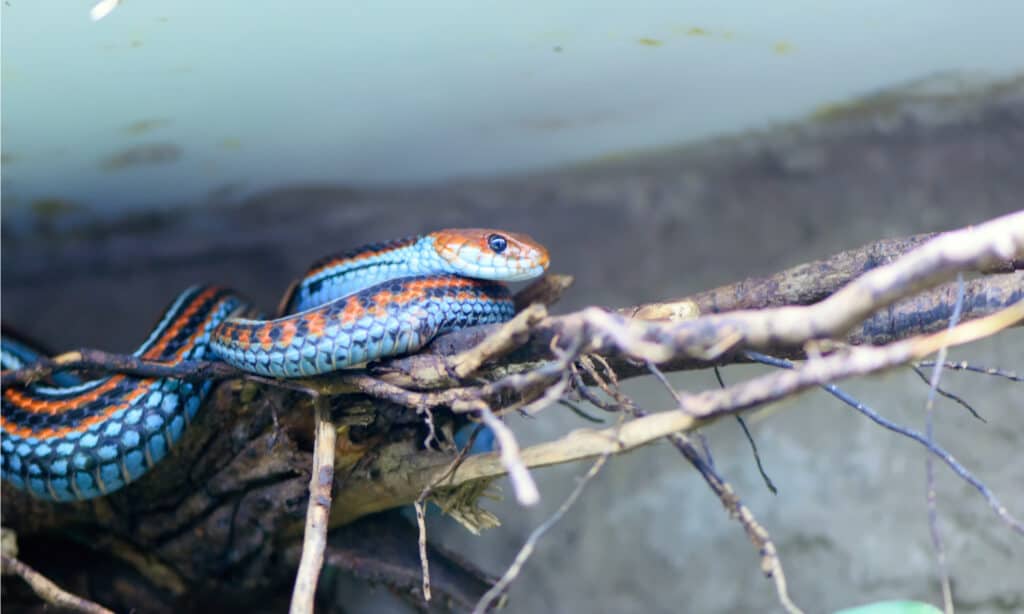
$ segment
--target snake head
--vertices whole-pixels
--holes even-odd
[[[547,250],[535,240],[524,234],[491,229],[447,229],[434,232],[429,235],[433,240],[438,255],[452,266],[457,274],[480,279],[503,281],[522,281],[540,276],[548,268],[549,258]]]

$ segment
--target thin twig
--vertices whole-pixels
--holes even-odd
[[[821,385],[825,391],[858,411],[880,426],[910,439],[922,445],[934,455],[944,461],[950,469],[978,491],[997,515],[1014,531],[1024,536],[1024,525],[1014,517],[989,488],[956,460],[952,455],[939,445],[929,441],[926,436],[914,430],[899,425],[883,417],[873,409],[859,401],[833,384]],[[793,369],[797,367],[790,361],[752,352],[746,352],[752,357],[756,357],[756,361],[787,369]]]
[[[784,398],[809,388],[852,377],[891,369],[929,356],[943,345],[959,345],[992,335],[1024,319],[1024,301],[980,320],[962,323],[953,329],[930,335],[908,339],[881,347],[854,347],[807,362],[797,369],[768,373],[731,386],[724,390],[707,390],[698,394],[683,394],[683,411],[664,412],[626,423],[620,431],[580,429],[562,438],[523,449],[519,455],[524,465],[531,468],[564,463],[596,456],[610,449],[620,452],[650,443],[673,432],[694,430],[720,417]],[[410,503],[415,499],[423,485],[432,482],[443,469],[435,459],[423,458],[410,461],[415,464],[400,484],[372,472],[350,478],[343,487],[346,506],[335,511],[331,521],[336,525],[343,524],[368,513]],[[450,484],[455,485],[477,479],[504,475],[508,471],[499,456],[488,454],[470,457],[452,477]],[[936,446],[929,449],[943,456],[943,460],[981,492],[1003,520],[1024,534],[1024,529],[978,480],[965,471],[951,456]],[[616,411],[578,383],[583,379],[572,376],[580,394],[600,407]],[[888,429],[892,425],[875,415],[871,418]],[[910,437],[927,446],[923,437]],[[464,411],[474,411],[468,404]]]
[[[431,601],[431,586],[427,542],[427,531],[425,517],[428,498],[435,487],[450,476],[466,458],[473,446],[480,431],[481,425],[477,425],[466,445],[459,450],[446,471],[435,481],[426,485],[421,492],[418,498],[413,502],[417,520],[418,532],[418,546],[421,565],[422,586],[423,596],[426,602]]]
[[[987,420],[982,416],[965,400],[957,395],[946,390],[940,386],[935,388],[935,392],[943,397],[951,400],[967,410],[972,416],[981,421],[987,423]],[[930,385],[930,377],[918,366],[912,363],[911,369],[921,380]],[[931,367],[935,367],[944,364],[936,361],[932,361]]]
[[[314,445],[313,464],[302,552],[291,601],[290,614],[313,614],[316,588],[323,564],[331,502],[331,493],[334,480],[334,466],[336,431],[331,421],[329,399],[318,395],[314,400],[316,423],[316,433]]]
[[[14,557],[6,554],[0,554],[4,574],[12,573],[22,578],[43,601],[58,608],[89,614],[114,614],[111,610],[83,598],[74,595],[64,590],[33,568]]]
[[[497,417],[485,403],[478,408],[481,420],[485,425],[492,430],[499,445],[501,462],[506,469],[518,502],[522,505],[527,506],[536,504],[540,497],[536,484],[521,457],[518,444],[514,436],[501,419]]]
[[[601,377],[596,371],[593,365],[593,361],[589,355],[584,355],[579,358],[577,362],[570,365],[570,378],[576,391],[585,400],[598,408],[611,413],[619,413],[622,408],[618,405],[604,400],[591,391],[583,379],[579,372],[579,368],[583,368],[587,373],[589,377],[597,383],[599,388],[602,387]]]
[[[512,320],[505,323],[496,331],[475,347],[452,357],[448,362],[455,376],[460,379],[467,377],[478,370],[486,361],[493,360],[502,356],[520,346],[528,340],[530,331],[535,325],[547,316],[547,309],[542,304],[533,304],[517,314]]]
[[[549,306],[557,302],[565,291],[573,284],[574,279],[571,275],[548,273],[515,294],[514,299],[516,311],[522,311],[534,304]]]
[[[423,415],[424,422],[427,427],[427,434],[424,440],[424,447],[429,450],[432,446],[432,442],[440,448],[440,442],[437,438],[436,433],[436,429],[433,414],[429,407],[423,407],[416,412]]]
[[[751,447],[757,467],[766,486],[772,494],[777,494],[777,489],[764,469],[754,439],[741,415],[737,414],[735,416]],[[668,391],[680,408],[684,407],[679,394],[670,383],[664,373],[652,363],[648,362],[647,367]],[[714,469],[711,455],[705,441],[701,440],[705,455],[705,459],[710,467]],[[720,388],[725,390],[726,386],[718,368],[716,366],[713,370]]]
[[[61,354],[52,358],[45,358],[32,365],[20,369],[4,371],[0,377],[0,384],[4,387],[17,384],[30,384],[41,380],[56,372],[67,371],[77,371],[107,373],[121,373],[143,377],[180,379],[189,381],[210,380],[217,380],[240,377],[246,373],[222,362],[200,361],[183,361],[171,363],[143,359],[133,355],[111,353],[93,349],[81,349]]]
[[[418,549],[421,566],[422,588],[424,602],[431,602],[431,588],[427,542],[427,532],[425,520],[425,512],[426,504],[422,499],[417,499],[414,503],[414,507],[418,530]]]
[[[778,490],[764,468],[756,443],[750,430],[745,420],[742,415],[736,414],[736,419],[747,440],[753,454],[757,468],[765,485],[773,495],[778,495]],[[713,371],[720,388],[724,389],[726,386],[719,367],[715,366]]]
[[[559,404],[565,407],[581,418],[592,423],[602,424],[606,421],[588,413],[572,402],[565,399],[559,400]]]
[[[730,514],[737,518],[761,556],[762,570],[769,577],[773,578],[780,603],[790,614],[798,614],[802,611],[795,606],[788,594],[785,577],[777,551],[766,529],[758,523],[752,512],[745,506],[729,484],[717,472],[712,464],[710,451],[703,440],[705,457],[701,456],[688,435],[681,432],[667,434],[667,439],[699,472]],[[620,403],[623,411],[641,419],[649,414],[618,389],[617,377],[609,364],[597,355],[597,360],[603,364],[608,381],[591,370],[590,375],[596,379],[604,391]],[[679,408],[683,409],[683,398],[670,383],[662,372],[652,363],[648,362],[647,367],[667,389],[676,402]],[[593,369],[590,365],[584,363],[584,368]]]
[[[970,364],[965,361],[955,362],[947,362],[943,363],[944,369],[956,371],[964,371],[1004,378],[1017,382],[1024,382],[1024,375],[1020,375],[1013,371],[990,367],[984,367]],[[936,365],[936,361],[931,360],[923,360],[915,363],[917,367],[926,368]]]
[[[669,435],[670,441],[698,471],[712,490],[719,498],[725,508],[739,520],[752,543],[756,546],[761,558],[761,567],[764,574],[773,580],[779,601],[783,608],[791,614],[801,614],[801,610],[796,606],[789,595],[785,576],[777,549],[767,530],[757,521],[752,512],[742,501],[728,482],[723,479],[712,466],[702,458],[688,437],[680,432]]]
[[[532,532],[517,554],[513,562],[499,580],[486,592],[473,609],[473,614],[481,614],[487,611],[491,604],[502,594],[521,572],[523,566],[535,549],[541,537],[559,521],[577,500],[590,480],[600,471],[610,454],[605,452],[596,460],[585,475],[580,479],[572,492],[553,514]]]
[[[569,367],[575,359],[582,344],[578,341],[563,349],[558,346],[559,339],[556,335],[548,346],[557,359],[545,367],[549,369],[557,368],[561,373],[553,383],[548,383],[540,395],[525,403],[512,405],[502,411],[507,411],[518,408],[523,415],[532,416],[548,406],[558,402],[569,388],[571,383],[569,372]]]
[[[930,533],[939,569],[945,614],[953,614],[954,609],[952,592],[944,545],[938,525],[937,500],[934,471],[934,456],[930,454],[926,456],[927,505]],[[926,435],[928,443],[934,443],[934,411],[936,392],[939,386],[943,365],[948,353],[948,348],[944,346],[939,349],[930,382],[929,391],[926,402]],[[964,297],[963,277],[961,272],[958,276],[959,289],[953,314],[950,318],[949,329],[954,329],[961,315]]]

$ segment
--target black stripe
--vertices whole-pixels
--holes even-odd
[[[139,381],[124,380],[116,387],[102,395],[93,402],[76,406],[66,411],[54,414],[30,412],[4,397],[2,404],[2,410],[5,420],[20,427],[29,427],[34,433],[50,428],[75,428],[84,420],[114,404],[122,404],[124,396],[138,385]],[[48,396],[31,395],[42,400],[62,400]],[[141,401],[146,397],[140,397]]]

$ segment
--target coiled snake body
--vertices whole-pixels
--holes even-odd
[[[541,275],[548,265],[547,250],[525,235],[484,229],[453,229],[386,243],[375,244],[319,260],[284,296],[276,319],[260,320],[237,317],[251,308],[232,291],[216,286],[194,286],[178,296],[134,355],[143,359],[168,362],[219,359],[248,372],[279,378],[311,376],[418,350],[440,333],[465,327],[505,321],[513,316],[513,303],[504,281],[521,281]],[[164,458],[199,410],[213,383],[137,377],[118,374],[82,383],[66,376],[54,377],[51,385],[8,386],[2,393],[0,478],[38,497],[54,501],[76,501],[106,495],[139,478]],[[1,354],[3,369],[22,368],[40,357],[30,345],[4,335]]]

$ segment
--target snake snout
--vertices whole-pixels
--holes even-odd
[[[504,281],[522,281],[540,276],[549,266],[549,256],[546,248],[528,235],[492,229],[446,229],[431,234],[438,254],[452,266],[458,274],[481,279]]]

